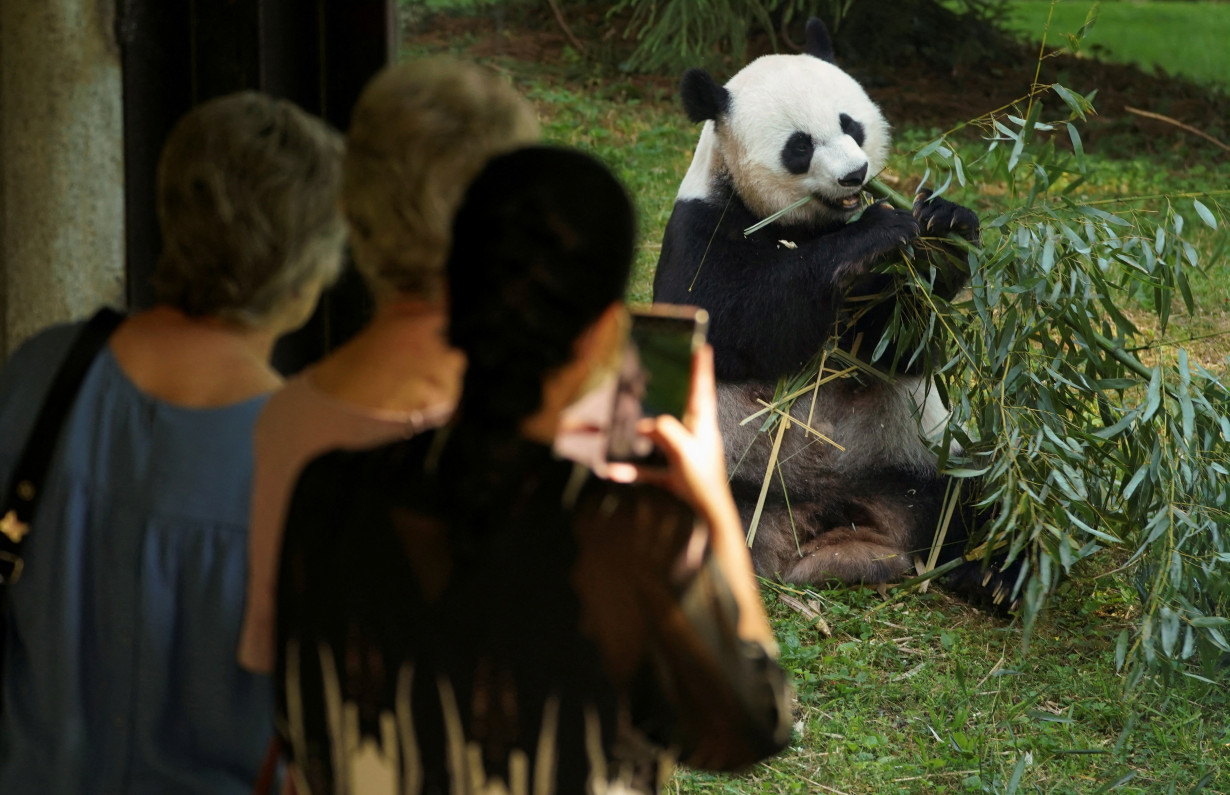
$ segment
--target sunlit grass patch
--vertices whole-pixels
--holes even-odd
[[[1104,791],[1123,793],[1188,793],[1204,777],[1210,794],[1229,772],[1225,715],[1226,695],[1197,682],[1163,696],[1151,691],[1126,700],[1113,666],[1114,636],[1130,619],[1132,597],[1109,580],[1092,578],[1066,584],[1036,631],[1035,647],[1027,657],[1019,654],[1019,628],[989,617],[936,592],[888,603],[871,590],[819,591],[769,584],[769,604],[783,648],[783,659],[799,684],[795,741],[788,751],[737,779],[687,771],[676,776],[677,793],[841,793],[869,795],[957,792],[1007,793],[1019,767],[1016,792],[1081,793]],[[831,627],[832,637],[823,636],[810,619],[782,603],[782,592],[815,606]],[[1182,727],[1182,736],[1167,735],[1165,726]]]
[[[1168,73],[1230,88],[1230,4],[1176,0],[1146,2],[1142,0],[1100,2],[1097,20],[1080,46],[1081,52],[1109,61],[1135,64],[1146,70],[1161,69]],[[1010,28],[1035,41],[1041,40],[1048,14],[1052,15],[1047,39],[1048,47],[1064,47],[1069,36],[1080,30],[1093,4],[1093,0],[1065,0],[1052,5],[1050,0],[1015,0],[1009,4],[1007,19]]]

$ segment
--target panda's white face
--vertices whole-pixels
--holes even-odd
[[[890,140],[888,125],[880,111],[857,82],[834,64],[809,55],[768,55],[753,61],[725,84],[730,100],[725,112],[705,125],[692,168],[681,186],[680,197],[710,195],[714,180],[727,172],[744,203],[755,215],[767,216],[809,195],[815,199],[781,219],[783,223],[820,224],[847,220],[859,207],[858,195],[863,184],[885,166]]]

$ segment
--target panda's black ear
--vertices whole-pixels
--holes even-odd
[[[684,108],[689,118],[697,123],[709,120],[715,120],[728,111],[730,103],[730,94],[724,87],[716,83],[710,74],[703,69],[694,68],[686,71],[681,81],[681,96]]]
[[[830,36],[824,23],[817,17],[811,17],[806,24],[806,34],[805,53],[829,62],[835,62],[835,56]]]

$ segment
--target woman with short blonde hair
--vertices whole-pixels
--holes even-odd
[[[478,65],[439,56],[392,65],[376,75],[364,89],[353,112],[348,134],[342,196],[355,263],[377,301],[373,321],[345,345],[290,381],[273,397],[257,423],[248,604],[238,659],[252,671],[271,672],[274,662],[275,584],[283,521],[291,490],[304,464],[323,451],[337,447],[358,448],[412,435],[446,420],[456,401],[465,360],[448,342],[444,268],[450,245],[453,216],[469,183],[491,157],[533,140],[539,132],[534,112],[502,75]]]
[[[537,122],[531,109],[504,78],[489,70],[437,56],[383,70],[365,88],[354,111],[348,133],[342,197],[344,211],[351,228],[351,243],[356,265],[379,300],[407,293],[435,300],[440,294],[454,211],[472,178],[490,156],[537,137]]]

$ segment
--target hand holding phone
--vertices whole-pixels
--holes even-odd
[[[659,484],[687,502],[708,525],[708,542],[739,606],[738,632],[741,637],[761,643],[770,649],[776,649],[776,643],[766,614],[740,520],[728,483],[724,446],[717,422],[717,400],[712,348],[704,344],[692,359],[689,396],[681,420],[668,414],[640,422],[647,435],[668,461],[665,470],[628,463],[612,463],[608,469],[609,478],[623,482],[641,481]]]
[[[611,414],[607,455],[608,461],[663,466],[666,460],[654,446],[653,440],[638,429],[641,420],[667,415],[682,419],[687,409],[692,386],[693,356],[704,344],[708,318],[706,311],[695,307],[657,304],[649,307],[633,309],[631,328],[626,351],[619,370]]]

